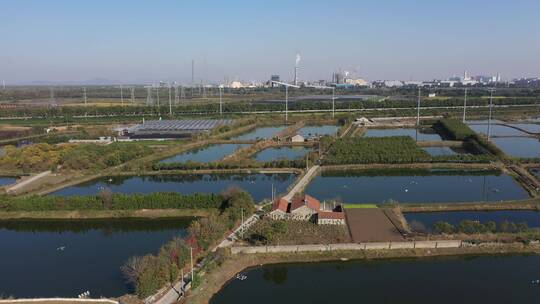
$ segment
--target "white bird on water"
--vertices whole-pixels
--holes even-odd
[[[56,250],[59,251],[64,251],[66,247],[67,246],[60,246],[59,248],[58,246]]]

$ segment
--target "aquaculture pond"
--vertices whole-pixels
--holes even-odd
[[[432,129],[422,129],[418,130],[414,128],[404,128],[382,129],[376,129],[368,128],[364,134],[365,137],[379,137],[402,136],[409,136],[416,140],[421,141],[440,141],[442,140],[441,136]]]
[[[235,140],[248,140],[267,139],[271,138],[277,134],[279,132],[285,129],[287,127],[283,126],[275,126],[273,127],[260,127],[253,130],[249,132],[233,138],[230,139]]]
[[[4,177],[0,176],[0,187],[6,185],[12,184],[16,182],[16,178],[12,177]]]
[[[238,187],[248,191],[256,202],[260,201],[266,198],[271,198],[272,183],[277,194],[284,193],[289,185],[293,182],[296,176],[292,174],[195,174],[173,175],[133,176],[124,176],[104,177],[88,182],[65,188],[54,193],[56,195],[94,195],[107,188],[113,192],[128,193],[175,192],[187,194],[198,193],[219,193],[231,187]]]
[[[247,280],[232,280],[217,294],[210,300],[211,304],[266,303],[292,303],[296,304],[309,303],[409,303],[422,304],[426,303],[449,304],[461,303],[468,304],[485,303],[498,304],[515,303],[526,304],[538,302],[540,285],[536,281],[540,279],[540,256],[530,256],[488,256],[476,257],[411,259],[370,261],[331,262],[317,263],[266,265],[246,271]]]
[[[540,157],[540,139],[536,138],[532,135],[526,133],[514,128],[498,124],[506,123],[498,120],[492,120],[490,132],[491,139],[502,151],[511,156],[528,158],[533,157]],[[471,128],[478,133],[487,134],[488,122],[487,120],[482,120],[478,121],[469,121],[468,123]],[[540,124],[517,122],[507,124],[532,132],[540,132]]]
[[[527,223],[528,227],[540,228],[540,212],[525,210],[506,210],[504,211],[460,211],[438,212],[420,212],[404,213],[404,215],[413,230],[418,231],[433,231],[435,223],[439,221],[447,222],[453,225],[457,225],[464,220],[478,221],[483,224],[493,220],[497,225],[504,221],[516,223]]]
[[[280,159],[292,160],[304,157],[308,153],[313,149],[301,146],[294,146],[292,147],[286,147],[268,148],[256,154],[253,158],[257,161],[265,162],[269,161],[282,160]]]
[[[330,136],[336,135],[339,128],[338,126],[334,125],[321,125],[319,126],[305,126],[301,128],[298,130],[298,134],[302,135],[305,138],[318,137],[326,135],[332,135]]]
[[[185,152],[177,155],[173,157],[160,161],[160,163],[175,163],[180,162],[182,163],[190,161],[193,162],[210,162],[217,161],[234,152],[239,149],[250,145],[248,144],[216,144],[199,149]]]
[[[192,218],[153,219],[137,219],[121,220],[117,219],[95,220],[51,221],[44,220],[0,221],[0,240],[2,244],[0,252],[0,294],[26,298],[41,297],[74,297],[88,290],[93,298],[119,296],[132,291],[122,275],[120,268],[131,256],[156,253],[163,244],[177,236],[184,236]]]
[[[324,172],[313,180],[306,189],[307,193],[321,200],[339,199],[346,203],[382,203],[389,200],[393,200],[403,203],[426,203],[511,200],[529,198],[528,194],[511,176],[490,171],[431,171],[417,170],[403,171],[384,170],[380,171],[358,171]]]

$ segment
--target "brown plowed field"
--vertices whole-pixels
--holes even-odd
[[[358,243],[361,242],[375,242],[398,241],[402,241],[403,237],[402,236],[386,216],[380,208],[373,208],[371,209],[345,209],[347,223],[353,241]]]

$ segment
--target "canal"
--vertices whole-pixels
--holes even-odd
[[[249,144],[219,144],[215,145],[211,145],[200,149],[184,152],[173,157],[162,160],[160,163],[182,163],[190,161],[193,162],[200,162],[202,163],[218,161],[219,160],[241,148],[249,146]]]
[[[246,273],[247,280],[232,280],[217,294],[210,300],[211,304],[266,303],[292,303],[296,304],[309,303],[413,303],[417,304],[430,303],[444,304],[467,303],[488,303],[492,304],[521,303],[538,303],[540,286],[536,281],[540,279],[540,256],[482,256],[484,257],[411,259],[379,261],[359,261],[269,265],[255,268]]]
[[[88,290],[93,298],[119,296],[132,291],[123,278],[120,268],[131,256],[156,253],[163,244],[177,236],[185,236],[192,218],[154,219],[125,219],[56,221],[48,220],[0,221],[0,238],[2,242],[0,253],[0,294],[5,296],[24,297],[74,297]]]
[[[511,176],[504,174],[497,174],[493,172],[473,171],[408,170],[404,171],[386,170],[378,171],[346,171],[324,172],[310,183],[306,189],[307,193],[321,200],[328,200],[337,199],[347,203],[382,203],[389,200],[393,200],[403,203],[429,203],[452,202],[489,201],[514,200],[529,198],[528,194]]]
[[[514,223],[526,223],[531,228],[540,228],[540,212],[525,210],[504,210],[502,211],[460,211],[438,212],[418,212],[404,213],[405,218],[413,230],[420,232],[433,232],[435,223],[440,221],[449,223],[453,225],[457,225],[464,220],[477,221],[484,225],[491,220],[498,225],[503,222],[506,221]]]
[[[169,175],[135,176],[122,176],[104,177],[94,180],[65,188],[53,193],[55,195],[94,195],[107,188],[114,192],[130,194],[135,193],[170,192],[176,192],[184,194],[201,193],[219,193],[231,187],[238,187],[245,190],[250,193],[255,201],[258,202],[266,198],[271,198],[272,184],[277,193],[284,193],[289,185],[295,180],[296,175],[291,173],[281,173],[279,174],[191,174]]]

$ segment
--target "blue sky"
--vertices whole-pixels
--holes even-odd
[[[9,83],[36,81],[80,81],[95,78],[103,78],[125,82],[167,80],[190,81],[192,58],[196,63],[196,79],[204,78],[208,81],[233,80],[263,80],[275,73],[286,79],[292,78],[295,55],[299,52],[302,57],[300,78],[306,80],[330,78],[332,72],[340,69],[350,71],[365,79],[423,79],[442,78],[468,70],[472,74],[494,74],[499,72],[506,78],[521,76],[540,76],[540,0],[493,1],[469,0],[366,1],[356,0],[296,1],[274,0],[269,1],[149,0],[88,0],[84,1],[54,0],[0,0],[0,78]]]

